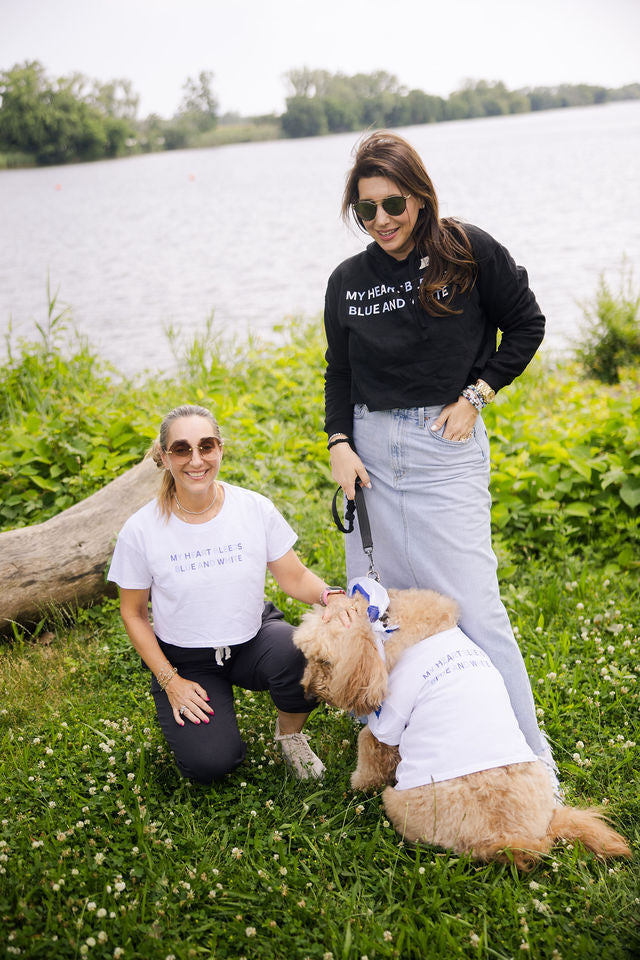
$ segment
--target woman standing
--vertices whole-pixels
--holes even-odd
[[[333,475],[348,498],[353,498],[356,477],[368,488],[366,499],[379,573],[386,588],[429,587],[455,598],[461,609],[461,628],[487,652],[503,676],[521,728],[531,748],[555,771],[550,751],[538,727],[529,678],[500,596],[490,530],[489,443],[480,411],[525,369],[543,338],[545,323],[523,268],[516,265],[507,250],[479,227],[439,216],[436,192],[419,155],[402,137],[380,130],[361,141],[347,180],[342,207],[345,220],[351,215],[373,240],[363,252],[341,263],[329,279],[325,304],[326,350],[326,426]],[[367,565],[357,532],[346,540],[348,580],[366,575]]]
[[[301,778],[320,777],[325,769],[300,730],[316,702],[306,699],[300,683],[305,659],[292,642],[292,628],[273,604],[264,602],[264,586],[267,567],[286,594],[306,603],[326,603],[333,594],[345,593],[338,588],[331,588],[302,564],[292,548],[296,534],[270,501],[260,494],[217,480],[224,448],[215,417],[203,407],[185,405],[172,410],[164,419],[151,452],[156,464],[164,470],[160,495],[131,516],[119,534],[108,577],[120,586],[121,615],[130,640],[153,675],[151,687],[161,728],[183,776],[209,785],[242,763],[246,749],[239,732],[234,709],[233,685],[253,690],[269,690],[278,712],[274,736],[294,773]],[[332,599],[333,612],[348,620],[338,601]],[[147,607],[151,595],[153,626]]]

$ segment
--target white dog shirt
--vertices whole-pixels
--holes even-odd
[[[456,626],[427,638],[404,651],[389,676],[388,694],[379,710],[369,715],[368,724],[375,737],[386,744],[399,746],[401,761],[397,769],[397,789],[407,789],[503,765],[536,760],[517,723],[502,676],[485,653]]]

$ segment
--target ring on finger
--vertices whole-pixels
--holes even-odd
[[[183,716],[185,713],[187,709],[188,708],[184,705],[179,708],[179,715]]]

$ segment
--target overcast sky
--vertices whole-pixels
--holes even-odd
[[[78,71],[103,82],[118,77],[130,79],[140,98],[140,116],[155,112],[168,118],[178,108],[185,79],[211,69],[220,110],[248,115],[283,111],[287,89],[282,75],[288,70],[304,66],[349,74],[383,69],[395,75],[404,86],[446,96],[469,78],[503,81],[509,88],[583,82],[614,87],[640,80],[640,0],[395,0],[139,0],[0,0],[0,71],[26,60],[39,60],[53,77]]]

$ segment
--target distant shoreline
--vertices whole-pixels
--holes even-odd
[[[407,91],[387,74],[347,77],[316,71],[300,79],[295,95],[288,98],[285,113],[246,118],[229,115],[220,117],[192,107],[169,120],[153,115],[139,121],[135,116],[135,108],[116,99],[108,105],[71,96],[78,113],[70,120],[66,112],[56,113],[56,95],[62,93],[53,85],[44,106],[41,98],[25,104],[6,91],[0,105],[0,170],[56,166],[180,150],[203,149],[242,143],[306,138],[384,128],[398,129],[429,124],[492,117],[502,117],[640,100],[640,83],[628,84],[617,89],[581,84],[508,90],[501,82],[478,81],[453,92],[447,99],[417,90]],[[5,78],[15,74],[16,87],[25,74],[41,84],[40,98],[47,82],[38,63],[4,73]],[[67,96],[65,111],[69,104],[69,90],[63,91]]]

